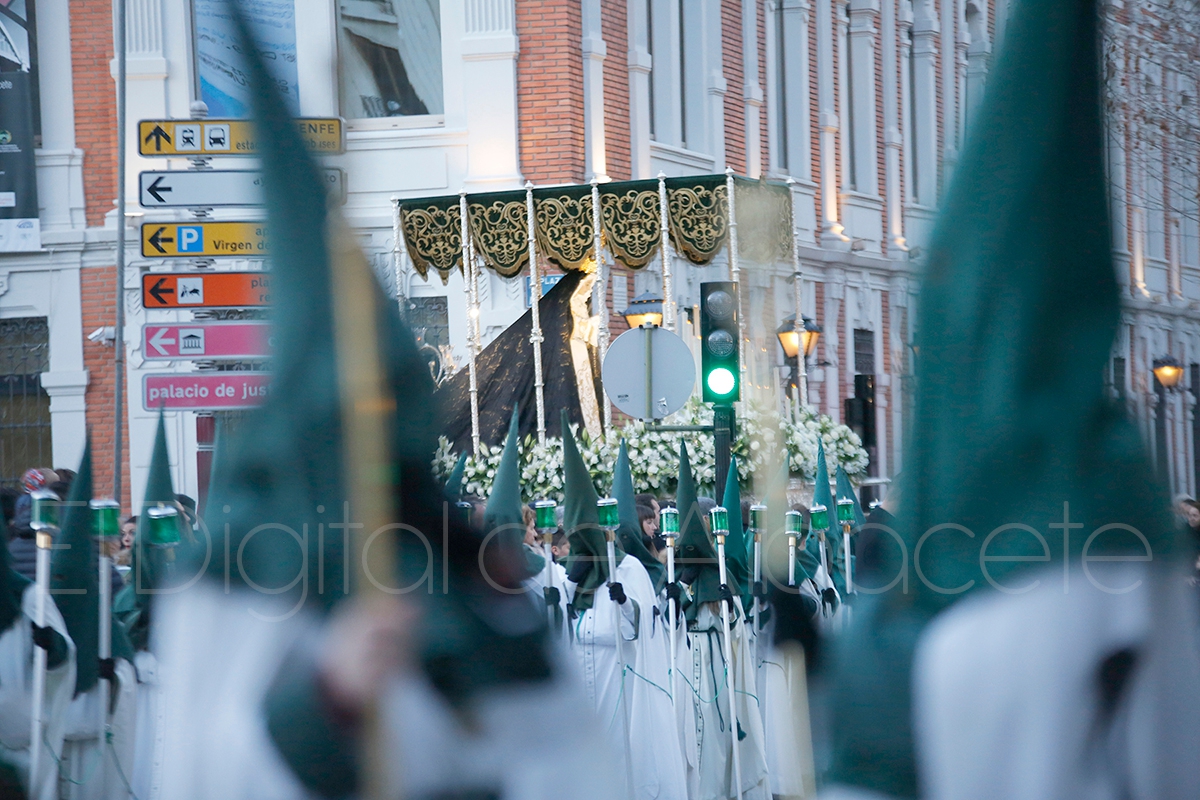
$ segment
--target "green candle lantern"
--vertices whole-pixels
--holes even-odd
[[[548,532],[552,532],[558,528],[557,524],[556,513],[557,505],[555,501],[550,499],[541,499],[534,502],[535,520],[535,526],[538,531],[543,533]]]
[[[721,506],[716,506],[710,510],[710,522],[713,536],[723,536],[728,534],[729,529],[727,509]]]
[[[786,532],[788,536],[795,537],[801,537],[803,529],[803,520],[802,515],[799,511],[789,510],[785,515]]]
[[[180,540],[178,521],[178,509],[173,506],[162,505],[148,509],[146,513],[149,519],[148,534],[149,543],[154,546],[165,547],[176,545]]]
[[[855,518],[854,513],[854,502],[851,498],[845,497],[840,497],[837,501],[837,518],[840,523],[847,524],[852,524]]]
[[[619,523],[619,518],[618,503],[616,499],[606,497],[597,501],[597,508],[600,526],[606,529],[614,529],[618,527]]]
[[[830,527],[828,509],[823,504],[815,503],[810,509],[810,514],[811,526],[813,530],[821,531],[826,530]]]
[[[120,506],[116,501],[108,498],[94,499],[88,503],[92,514],[94,527],[97,537],[104,539],[114,539],[120,537],[120,524],[119,520]]]
[[[42,488],[31,493],[31,518],[30,527],[36,531],[52,528],[57,528],[59,521],[58,517],[59,505],[61,501],[57,494],[48,489]]]
[[[750,527],[754,532],[759,533],[766,529],[766,518],[767,506],[760,504],[755,504],[750,507]]]
[[[661,534],[666,537],[675,537],[679,535],[680,526],[679,511],[673,507],[665,507],[660,510],[660,522],[659,529]]]

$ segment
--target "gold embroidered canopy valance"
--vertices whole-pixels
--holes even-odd
[[[730,222],[727,183],[724,174],[665,179],[670,242],[676,253],[697,265],[708,265],[727,243]],[[659,180],[611,182],[599,187],[602,244],[618,262],[631,269],[642,269],[658,255],[661,246],[662,222]],[[533,195],[535,244],[537,252],[563,270],[588,270],[595,259],[591,185],[534,188]],[[529,261],[529,223],[525,190],[466,195],[470,245],[490,269],[505,277],[518,275]],[[409,256],[418,273],[424,277],[432,267],[445,281],[451,272],[462,267],[461,197],[457,195],[399,201],[402,231]],[[792,228],[790,195],[787,185],[737,178],[735,188],[739,222],[739,257],[764,264],[790,258]]]

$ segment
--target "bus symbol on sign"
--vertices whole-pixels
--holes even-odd
[[[179,330],[179,355],[205,355],[205,330],[202,328],[184,328]]]

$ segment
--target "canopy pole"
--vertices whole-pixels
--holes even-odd
[[[525,185],[526,195],[528,257],[530,264],[531,288],[531,311],[532,333],[530,339],[533,346],[538,441],[540,445],[545,445],[545,416],[543,387],[542,350],[543,337],[540,322],[541,279],[537,261],[535,234],[535,214],[532,182],[527,181]]]
[[[724,600],[720,600],[722,615],[723,639],[723,650],[727,679],[727,699],[730,718],[732,749],[733,777],[737,800],[742,800],[742,781],[738,735],[738,727],[735,698],[736,700],[735,672],[732,660],[731,627],[729,604]],[[728,579],[725,558],[725,532],[714,533],[718,551],[719,580],[722,586],[728,588]]]
[[[593,237],[593,245],[598,274],[597,281],[593,288],[594,310],[599,319],[598,342],[598,353],[601,369],[606,356],[610,338],[609,327],[609,316],[607,304],[607,292],[609,280],[609,272],[608,265],[602,257],[602,233],[599,182],[595,176],[591,182]],[[602,386],[603,423],[606,436],[612,431],[612,411],[606,389]]]
[[[468,307],[468,341],[467,345],[469,376],[469,387],[473,456],[478,458],[480,451],[480,435],[476,363],[478,344],[478,318],[479,314],[477,285],[475,267],[470,244],[467,195],[463,190],[460,194],[460,231],[461,235],[464,288]]]
[[[43,728],[45,711],[44,700],[48,652],[35,644],[33,651],[31,734],[28,783],[31,797],[39,797],[42,791]],[[34,623],[38,628],[46,627],[46,609],[49,591],[51,549],[57,529],[39,522],[35,528],[36,556],[35,601]]]
[[[662,282],[663,300],[663,327],[675,331],[675,320],[673,290],[673,277],[671,273],[671,256],[669,240],[669,217],[668,198],[665,173],[660,171],[657,177],[659,184],[660,225],[661,233]]]
[[[727,238],[730,280],[738,286],[738,308],[737,312],[739,363],[739,386],[746,386],[746,360],[744,327],[745,323],[741,311],[742,299],[741,295],[738,236],[735,203],[735,180],[733,168],[728,166],[725,172],[728,203],[728,240]]]
[[[396,283],[396,298],[398,310],[401,319],[405,319],[405,299],[406,295],[404,283],[405,274],[404,263],[404,253],[406,249],[406,243],[403,232],[401,202],[400,198],[392,197],[393,245],[393,270]]]
[[[799,237],[795,227],[796,207],[795,180],[789,177],[788,182],[791,205],[792,233],[791,237],[795,304],[795,329],[797,336],[797,363],[798,369],[797,378],[800,408],[801,412],[808,408],[808,386],[806,356],[803,345],[804,327],[802,309],[802,278],[799,248]]]

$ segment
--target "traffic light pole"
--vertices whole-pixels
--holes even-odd
[[[723,493],[726,484],[731,456],[731,449],[735,423],[735,412],[732,405],[714,405],[714,420],[713,424],[715,459],[716,470],[714,492],[718,505],[724,505]]]

